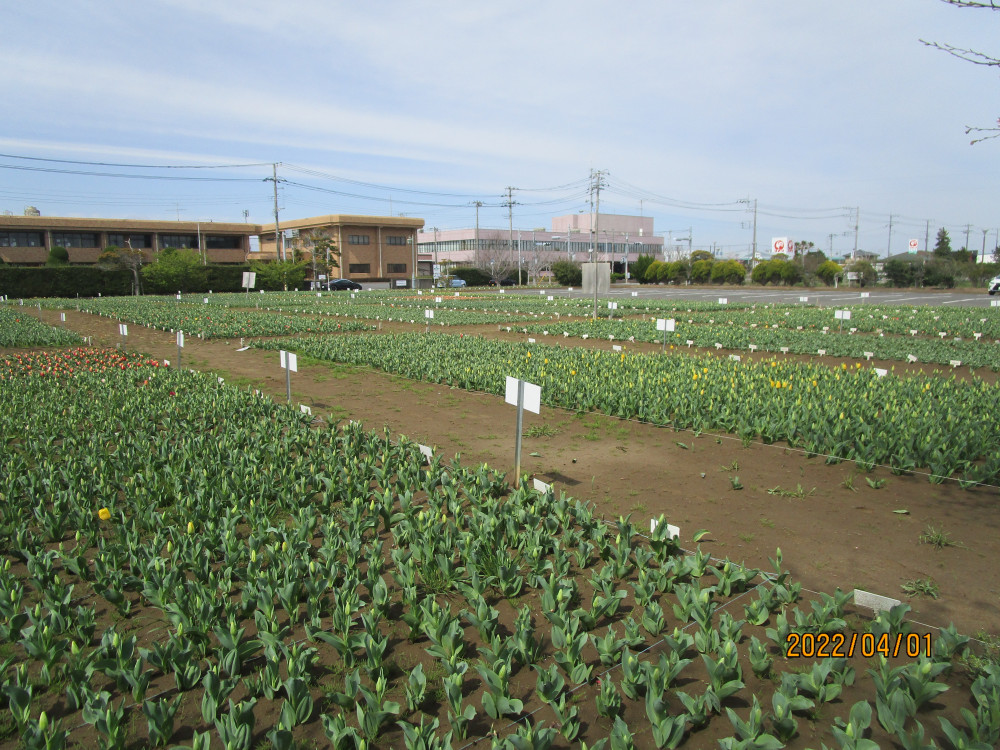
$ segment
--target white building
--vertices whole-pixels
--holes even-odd
[[[538,267],[545,268],[559,260],[590,261],[592,252],[596,251],[597,261],[616,264],[635,261],[640,254],[662,258],[664,250],[664,237],[654,236],[653,217],[600,214],[595,236],[591,214],[584,213],[553,217],[552,228],[518,229],[487,227],[455,229],[425,228],[418,233],[419,259],[443,265],[472,265],[486,268],[491,258],[501,254],[510,258],[519,258],[522,268]]]

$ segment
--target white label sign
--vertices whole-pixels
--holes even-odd
[[[127,324],[119,324],[119,332],[121,336],[127,336],[128,334],[128,328]]]
[[[886,611],[902,603],[896,599],[875,594],[862,590],[854,589],[854,601],[855,605],[869,608],[876,612]]]
[[[282,369],[287,369],[293,372],[297,372],[297,355],[294,353],[281,350],[280,353],[280,361]]]
[[[536,478],[533,478],[533,488],[537,491],[543,494],[548,493],[551,489],[551,485],[544,482]]]
[[[670,332],[675,331],[675,319],[657,319],[656,324],[656,330],[661,331],[666,331]]]
[[[425,318],[428,319],[433,319],[434,317],[434,311],[430,309],[426,309],[425,312]]]
[[[724,305],[728,304],[728,299],[726,298],[720,298],[719,297],[718,302],[720,305]]]
[[[183,331],[178,331],[176,339],[177,343],[177,346],[183,348],[184,346],[184,335]]]
[[[537,414],[540,410],[540,386],[524,381],[524,385],[523,408]],[[517,406],[518,386],[519,380],[507,375],[505,385],[505,402]]]

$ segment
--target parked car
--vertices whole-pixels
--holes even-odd
[[[362,285],[351,280],[342,278],[330,281],[327,288],[331,291],[347,290],[358,291],[363,289]]]
[[[997,294],[1000,290],[1000,274],[988,282],[987,289],[989,295]]]
[[[466,280],[459,278],[452,278],[449,285],[453,288],[461,288],[466,286]]]

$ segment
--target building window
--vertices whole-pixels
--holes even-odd
[[[387,244],[391,246],[403,246],[407,244],[407,237],[403,236],[399,236],[389,235],[386,239]]]
[[[367,235],[349,235],[348,242],[352,245],[370,245],[370,237]]]
[[[204,235],[205,245],[207,249],[242,249],[241,236]]]
[[[349,274],[370,274],[370,264],[349,264]]]
[[[124,248],[130,245],[132,249],[147,249],[152,247],[152,236],[148,234],[137,234],[109,233],[107,236],[107,245],[115,247]]]
[[[387,273],[398,273],[402,274],[407,272],[407,265],[404,263],[391,263],[387,265]]]
[[[0,247],[42,247],[42,234],[39,232],[0,232]]]
[[[52,232],[52,245],[67,248],[75,247],[82,248],[94,248],[98,247],[98,236],[96,233],[74,232]]]
[[[197,248],[197,235],[172,235],[164,234],[159,236],[159,244],[161,249],[165,248],[188,249]]]

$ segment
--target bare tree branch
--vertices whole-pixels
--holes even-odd
[[[964,61],[978,65],[991,66],[1000,66],[1000,59],[994,58],[975,50],[958,48],[951,45],[934,42],[930,42],[921,39],[920,41],[925,45],[948,53]]]
[[[984,9],[1000,10],[1000,4],[998,4],[996,0],[988,0],[988,2],[984,2],[980,0],[943,0],[943,2],[959,7],[969,8]]]
[[[992,67],[1000,67],[1000,59],[975,50],[956,47],[952,45],[926,41],[922,39],[920,41],[925,45],[944,52],[964,61],[977,65]],[[1000,10],[1000,0],[941,0],[946,3],[961,8],[969,8],[993,10]],[[969,145],[974,145],[983,141],[1000,138],[1000,127],[992,128],[983,128],[966,126],[966,134],[986,134],[972,140]]]

